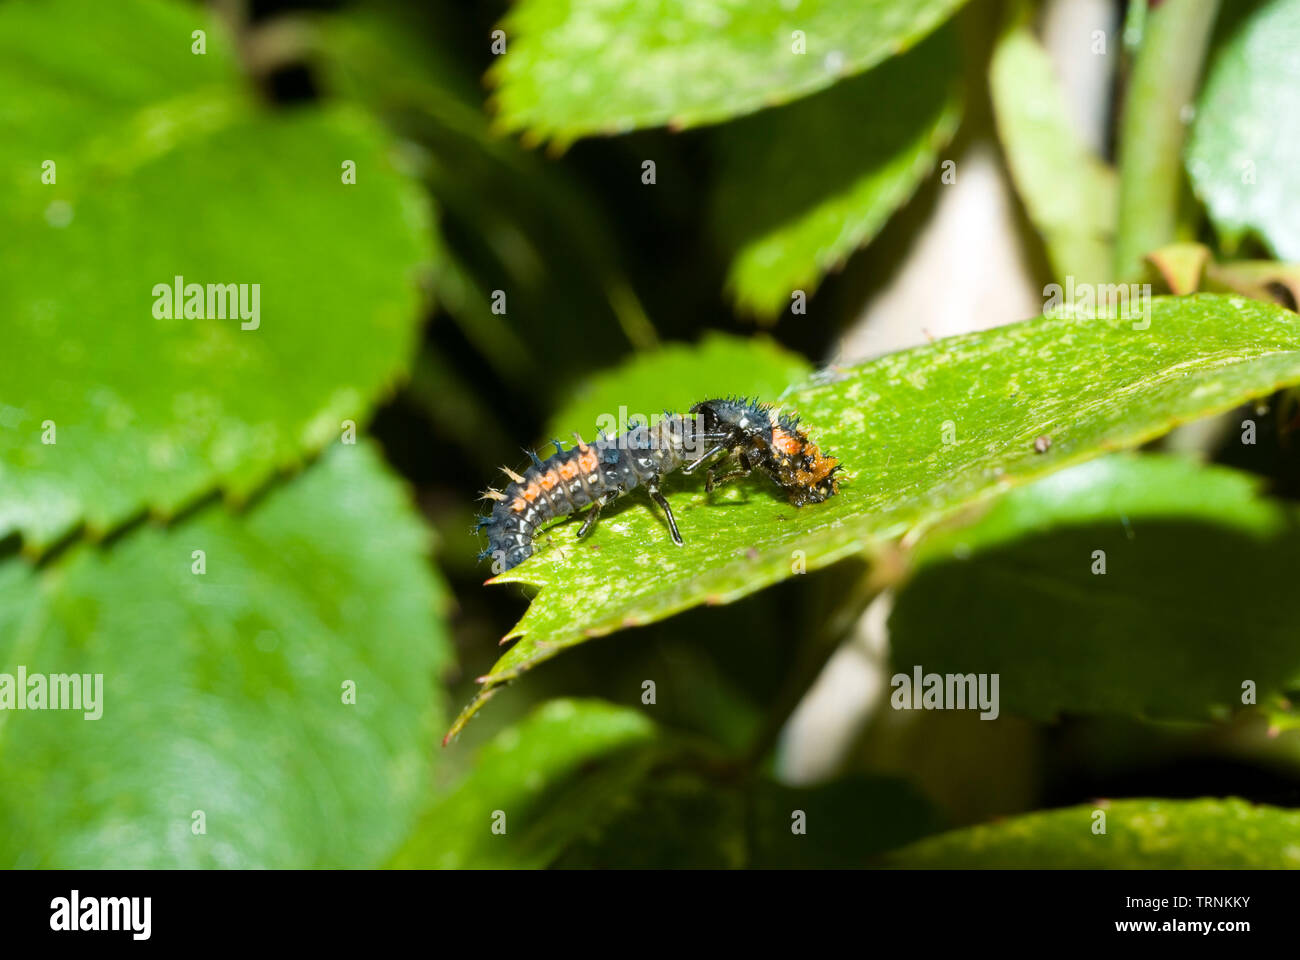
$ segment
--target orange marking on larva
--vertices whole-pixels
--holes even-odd
[[[527,509],[528,504],[524,499],[517,497],[511,502],[510,509],[514,512],[523,512]]]
[[[550,491],[559,481],[553,469],[542,475],[538,481],[544,490]]]
[[[560,466],[559,471],[561,478],[568,480],[572,480],[577,476],[578,470],[577,465],[571,461],[567,461]]]
[[[521,492],[524,499],[531,503],[536,500],[540,493],[537,483],[532,483]]]
[[[823,457],[814,446],[812,460],[809,466],[810,470],[806,472],[809,477],[809,483],[818,483],[825,479],[838,464],[838,460],[832,457]]]
[[[588,474],[592,473],[597,469],[598,461],[597,457],[594,451],[588,448],[579,458],[578,463],[583,473]]]
[[[787,455],[796,455],[803,448],[803,442],[798,438],[787,433],[778,427],[774,427],[772,433],[772,444],[775,449]]]

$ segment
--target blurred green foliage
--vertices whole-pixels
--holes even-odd
[[[13,559],[2,565],[0,659],[6,668],[103,677],[102,717],[87,721],[81,712],[7,711],[0,732],[0,863],[25,867],[245,867],[346,866],[377,861],[400,839],[429,788],[427,765],[444,699],[435,682],[450,660],[449,642],[437,616],[449,599],[427,563],[429,544],[401,490],[372,447],[337,447],[300,478],[270,493],[242,516],[211,503],[174,528],[132,530],[109,549],[79,546],[44,570]]]
[[[989,83],[998,129],[1010,172],[1029,216],[1042,238],[1056,281],[1063,282],[1069,277],[1088,282],[1105,282],[1109,277],[1113,251],[1117,185],[1114,171],[1092,152],[1075,130],[1050,57],[1027,24],[1016,24],[1001,37],[990,61]]]
[[[1187,169],[1197,193],[1202,198],[1226,253],[1235,254],[1248,233],[1261,241],[1275,258],[1300,261],[1300,226],[1292,215],[1294,198],[1300,189],[1300,64],[1294,54],[1300,43],[1300,4],[1284,0],[1241,5],[1224,12],[1236,19],[1211,60],[1188,146]]]
[[[956,132],[961,112],[960,55],[952,30],[945,29],[905,55],[891,59],[866,74],[799,101],[739,120],[716,133],[718,186],[709,211],[709,221],[731,258],[726,285],[739,308],[769,319],[792,307],[792,291],[811,294],[826,272],[840,268],[853,252],[871,239],[932,171],[939,153]]]
[[[521,722],[502,731],[482,750],[474,771],[428,810],[394,867],[497,867],[554,865],[564,867],[789,867],[862,865],[881,852],[933,831],[941,823],[921,797],[898,781],[882,778],[851,778],[831,786],[805,790],[783,787],[763,777],[748,779],[716,748],[658,728],[639,711],[598,702],[553,699]],[[807,829],[795,835],[790,829],[797,809]],[[483,810],[491,810],[495,829],[482,830]]]
[[[900,593],[889,627],[897,664],[924,664],[927,671],[1021,674],[1027,681],[1001,691],[1004,708],[1035,719],[1051,720],[1064,713],[1109,713],[1202,721],[1228,715],[1249,679],[1256,702],[1277,709],[1285,692],[1300,687],[1300,652],[1293,643],[1286,599],[1300,533],[1294,508],[1262,496],[1256,477],[1179,458],[1152,455],[1107,457],[1010,492],[975,523],[932,533],[917,545],[914,577]],[[1190,542],[1199,544],[1199,563],[1181,559]]]
[[[0,99],[5,105],[5,181],[16,185],[0,213],[4,234],[29,239],[6,244],[0,310],[6,318],[8,428],[0,433],[0,535],[18,531],[28,551],[44,550],[82,523],[97,537],[145,511],[168,517],[218,487],[245,499],[277,469],[300,461],[342,435],[344,419],[362,420],[399,375],[417,340],[420,272],[428,270],[433,251],[427,201],[395,167],[377,123],[359,112],[336,107],[272,113],[249,97],[221,26],[183,6],[134,0],[108,16],[105,5],[62,1],[51,4],[0,4]],[[174,287],[178,276],[188,285],[258,284],[258,316],[249,321],[229,303],[225,322],[195,323],[178,302],[161,318],[154,286]],[[30,42],[44,22],[66,16],[68,35],[89,48]],[[193,29],[207,29],[208,53],[196,57],[179,40]],[[342,183],[345,160],[359,167],[356,185]],[[31,443],[52,420],[57,443]]]
[[[1294,51],[1300,0],[1226,5],[1204,51],[1130,83],[1151,48],[1200,28],[1172,1],[1108,46],[1125,115],[1101,156],[1083,146],[1031,2],[822,0],[762,8],[725,1],[449,4],[0,1],[0,227],[0,636],[0,704],[5,673],[103,674],[103,710],[0,713],[0,863],[9,866],[777,867],[782,866],[1294,866],[1300,774],[1288,582],[1294,539],[1294,399],[1273,392],[1300,383],[1300,335],[1292,285],[1296,250]],[[846,472],[838,497],[796,512],[759,476],[706,495],[700,478],[668,478],[686,544],[678,551],[643,498],[623,500],[581,544],[570,521],[543,531],[534,558],[486,590],[473,563],[475,494],[539,441],[729,393],[754,395],[794,411]],[[1061,312],[847,366],[833,356],[872,292],[863,279],[902,260],[965,148],[997,138],[1042,280],[1116,282],[1115,255],[1149,260],[1152,283],[1229,292],[1156,298],[1147,319]],[[830,655],[860,630],[864,609],[892,596],[891,642],[872,669],[1001,673],[1003,719],[979,728],[860,703],[860,742],[814,785],[792,786],[792,716]],[[194,282],[260,285],[260,320],[155,314],[155,286]],[[1134,449],[1251,402],[1191,449],[1234,466],[1198,463],[1179,431],[1164,454]],[[450,703],[480,704],[544,660],[442,751]],[[1210,755],[1230,773],[1199,773]]]

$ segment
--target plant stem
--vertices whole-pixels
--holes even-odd
[[[1119,144],[1120,191],[1114,270],[1117,281],[1139,280],[1145,272],[1144,258],[1147,253],[1177,239],[1179,211],[1183,196],[1182,150],[1186,132],[1185,109],[1191,105],[1197,90],[1209,37],[1219,5],[1218,0],[1166,0],[1158,4],[1152,3],[1146,17],[1142,38],[1124,101]]]

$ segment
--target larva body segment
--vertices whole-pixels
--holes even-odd
[[[534,533],[538,527],[553,519],[570,515],[596,503],[607,503],[649,482],[655,490],[659,479],[682,465],[692,424],[690,417],[666,416],[652,426],[637,425],[621,436],[577,444],[567,450],[559,449],[548,458],[526,470],[520,481],[513,481],[503,490],[504,499],[495,502],[491,514],[479,522],[488,534],[488,547],[483,555],[499,562],[502,569],[509,569],[531,556]]]

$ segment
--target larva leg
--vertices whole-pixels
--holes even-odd
[[[751,472],[752,466],[746,454],[742,452],[739,456],[739,469],[727,473],[717,477],[713,475],[713,469],[721,466],[724,461],[719,461],[706,471],[705,492],[712,492],[716,487],[732,480],[746,476]]]
[[[680,534],[670,506],[667,500],[660,491],[657,482],[646,482],[647,491],[652,500],[662,508],[666,516],[671,536],[675,544],[679,546],[683,546],[683,540]]]
[[[595,526],[602,508],[618,496],[617,492],[611,491],[600,496],[588,512],[577,535],[579,539],[584,538]]]
[[[719,486],[735,479],[744,477],[748,475],[750,471],[746,470],[735,470],[714,478],[712,470],[708,470],[706,473],[705,492],[711,492]]]
[[[689,474],[693,472],[703,463],[715,454],[727,448],[722,444],[718,444],[705,453],[694,461],[682,467],[682,474]]]

